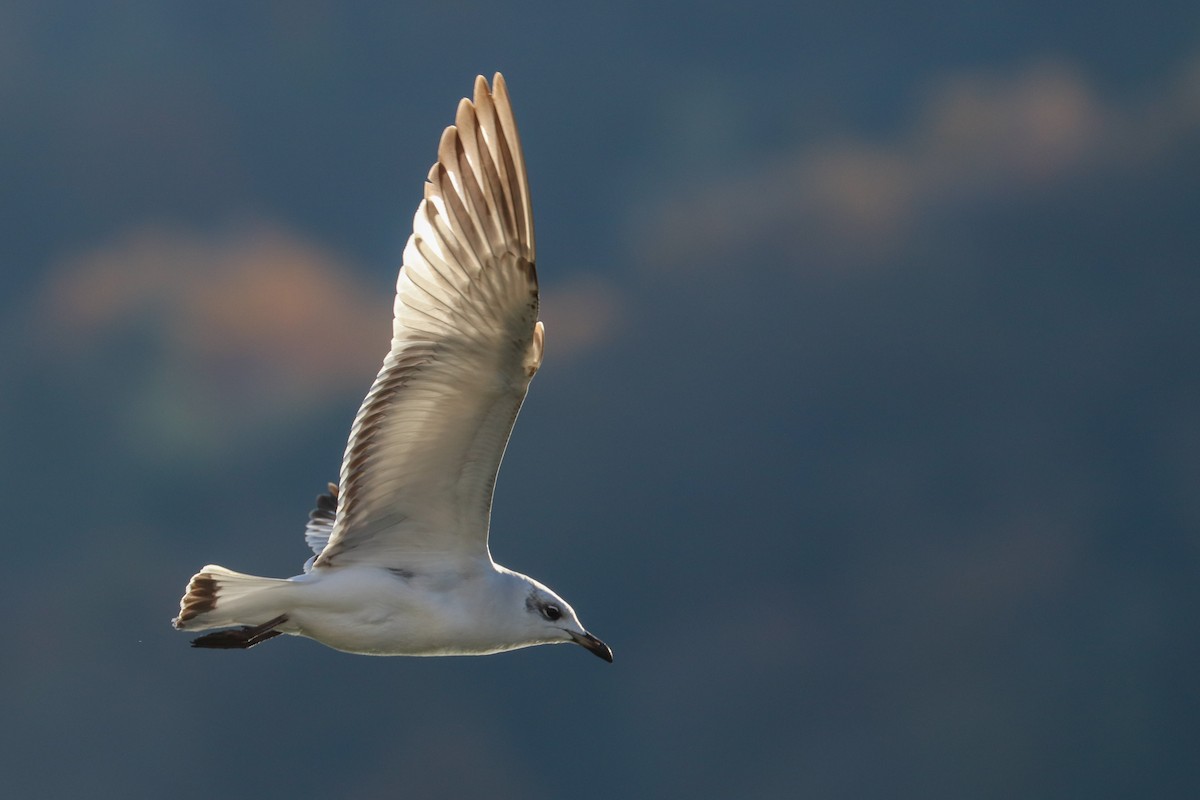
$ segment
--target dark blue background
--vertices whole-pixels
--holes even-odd
[[[10,2],[0,9],[0,368],[0,460],[5,531],[0,766],[11,797],[836,797],[927,798],[1194,797],[1197,787],[1200,423],[1200,11],[1195,3],[929,3],[496,5],[492,4],[161,3],[109,8]],[[523,135],[534,198],[548,348],[499,478],[492,533],[496,559],[555,586],[617,653],[612,667],[575,648],[540,648],[481,659],[366,659],[289,638],[245,653],[195,652],[168,624],[188,576],[208,561],[266,575],[293,575],[306,557],[301,532],[312,498],[336,473],[350,420],[386,348],[394,275],[439,133],[476,73],[506,73]]]

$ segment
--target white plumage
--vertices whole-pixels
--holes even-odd
[[[404,255],[397,285],[391,350],[354,420],[337,485],[319,499],[305,532],[314,553],[303,574],[286,580],[243,575],[211,564],[191,579],[174,626],[184,630],[238,627],[198,638],[194,646],[244,649],[281,633],[301,635],[348,652],[385,655],[486,654],[538,644],[576,642],[611,662],[611,650],[583,628],[571,606],[539,582],[493,563],[487,545],[493,485],[514,421],[543,356],[544,328],[539,320],[532,212],[523,156],[504,80],[498,72],[491,90],[483,77],[476,78],[474,100],[461,100],[454,125],[444,131]]]

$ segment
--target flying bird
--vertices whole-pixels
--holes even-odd
[[[314,553],[300,575],[286,579],[258,577],[210,564],[191,578],[173,626],[186,631],[221,629],[192,640],[193,647],[245,649],[282,634],[304,636],[341,651],[374,655],[483,655],[543,644],[576,643],[611,663],[612,649],[584,628],[572,606],[544,584],[492,561],[488,538],[494,482],[518,411],[543,357],[545,334],[539,311],[533,220],[525,165],[505,80],[497,72],[491,88],[482,76],[476,78],[473,99],[460,100],[454,125],[444,130],[404,254],[397,284],[391,348],[352,425],[337,484],[330,484],[311,513],[304,537]]]

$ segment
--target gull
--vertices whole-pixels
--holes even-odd
[[[196,648],[245,649],[284,633],[306,637],[338,650],[357,654],[422,656],[483,655],[543,644],[575,643],[611,663],[612,649],[582,626],[574,609],[548,586],[492,561],[488,539],[494,483],[515,419],[543,357],[545,329],[538,317],[539,301],[530,197],[523,155],[505,81],[497,72],[491,88],[481,75],[475,79],[473,100],[461,99],[454,124],[445,129],[418,208],[397,282],[391,348],[353,423],[338,479],[317,501],[306,528],[306,541],[314,553],[300,575],[286,579],[258,577],[210,564],[191,578],[172,625],[184,631],[223,629],[192,640]]]

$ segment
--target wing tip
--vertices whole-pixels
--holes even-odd
[[[497,104],[510,105],[506,80],[501,73],[496,71],[493,78],[491,95]]]

